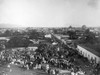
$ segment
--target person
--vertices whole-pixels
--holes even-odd
[[[9,68],[10,68],[10,65],[6,66]]]
[[[52,73],[54,75],[55,75],[55,70],[53,68]]]
[[[52,73],[51,72],[51,68],[48,69],[48,74]]]
[[[55,71],[56,75],[59,75],[59,70],[55,69]]]
[[[41,69],[41,64],[40,65],[39,63],[38,68]]]
[[[73,72],[71,72],[71,75],[75,75],[75,73]]]
[[[27,63],[26,67],[28,71],[29,69],[29,67]]]
[[[8,70],[11,72],[12,72],[12,69]]]
[[[49,68],[49,64],[47,64],[46,67],[46,72],[48,73]]]

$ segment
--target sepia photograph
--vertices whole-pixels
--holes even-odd
[[[100,0],[0,0],[0,75],[100,75]]]

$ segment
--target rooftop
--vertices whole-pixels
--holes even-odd
[[[84,48],[97,56],[99,56],[100,58],[100,53],[93,49],[85,46],[82,44],[80,44],[78,45]]]

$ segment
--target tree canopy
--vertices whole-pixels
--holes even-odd
[[[8,41],[6,47],[7,45],[7,48],[20,47],[26,47],[30,44],[30,40],[28,38],[24,37],[13,37]]]
[[[32,39],[38,39],[43,38],[44,35],[43,32],[38,32],[35,30],[33,30],[29,32],[29,38]]]
[[[89,29],[86,29],[88,30],[84,30],[86,31],[84,32],[82,37],[81,42],[86,43],[93,43],[91,44],[95,43],[96,39],[95,35],[92,31],[91,33]]]
[[[76,39],[77,38],[76,31],[69,31],[67,32],[69,36],[69,39]]]

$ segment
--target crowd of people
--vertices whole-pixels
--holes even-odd
[[[1,60],[9,63],[19,65],[19,67],[23,68],[24,69],[26,68],[27,70],[32,69],[40,69],[44,70],[48,73],[52,73],[50,72],[51,70],[53,74],[55,74],[54,72],[60,73],[57,71],[59,69],[57,68],[65,70],[67,69],[69,71],[77,72],[82,69],[79,69],[81,68],[75,66],[73,62],[75,61],[74,59],[69,56],[71,56],[69,52],[64,50],[63,48],[62,51],[58,48],[55,46],[56,47],[51,47],[51,48],[45,44],[41,44],[40,47],[40,49],[39,47],[36,51],[32,51],[28,49],[22,48],[24,49],[17,49],[13,50],[15,49],[9,50],[5,50],[2,52],[1,53],[1,57],[0,55]],[[54,68],[56,67],[56,68],[54,71],[53,68]],[[54,48],[53,49],[53,50],[50,49]],[[46,49],[49,48],[48,50]]]
[[[39,48],[35,50],[35,51],[31,49],[31,50],[27,48],[23,48],[3,50],[0,55],[0,59],[3,61],[8,62],[8,63],[18,65],[20,68],[29,70],[29,69],[33,70],[31,69],[40,69],[48,73],[48,74],[55,75],[60,75],[64,73],[66,75],[66,74],[73,75],[86,75],[86,72],[82,70],[81,66],[80,65],[76,65],[77,61],[76,57],[78,56],[78,52],[77,51],[72,49],[73,48],[68,48],[70,47],[63,45],[65,44],[60,44],[54,45],[50,43],[40,43],[38,47]]]

